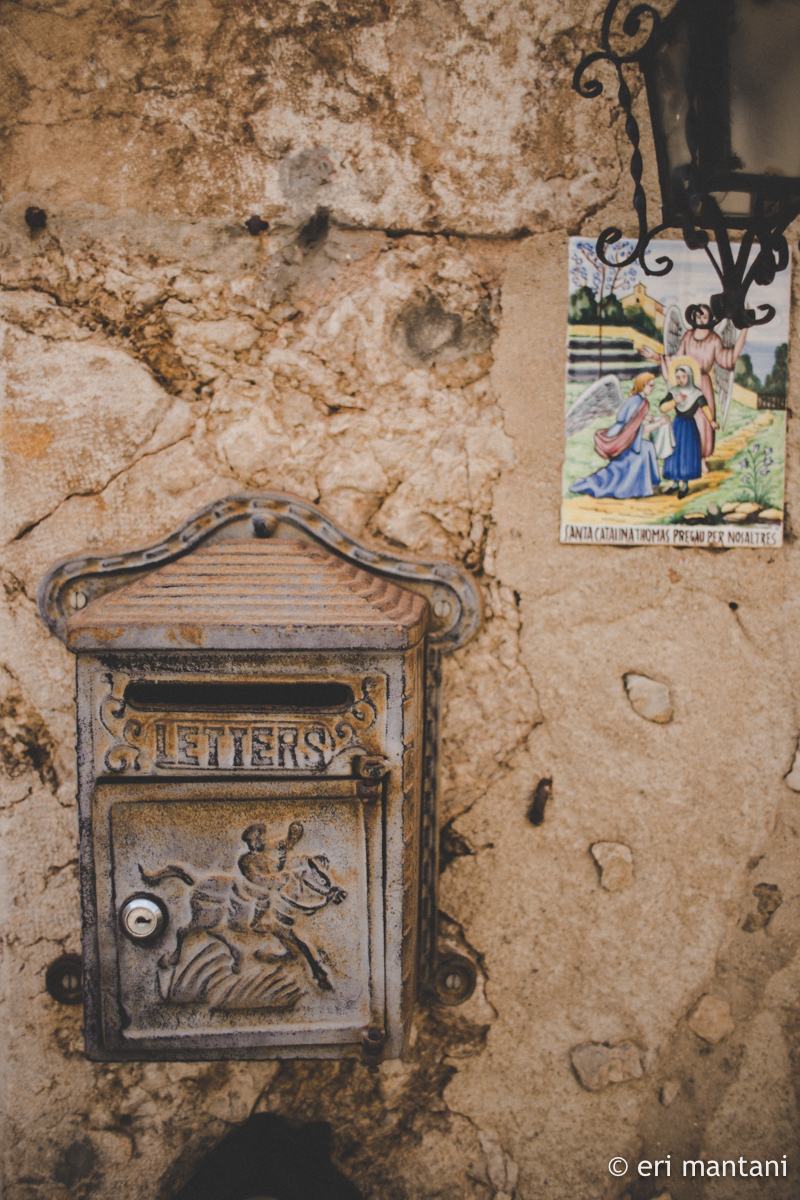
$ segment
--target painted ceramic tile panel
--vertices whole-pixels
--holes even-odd
[[[652,242],[648,263],[667,253],[675,265],[665,276],[646,276],[638,264],[623,269],[602,265],[590,239],[569,239],[569,308],[561,542],[637,545],[658,544],[774,547],[782,545],[790,271],[781,272],[771,286],[751,288],[752,305],[771,304],[777,313],[770,323],[739,332],[729,321],[714,324],[707,302],[720,289],[716,273],[703,251],[689,251],[682,241]],[[615,254],[622,260],[633,248],[633,243],[621,242]]]

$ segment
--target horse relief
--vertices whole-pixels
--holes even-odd
[[[161,998],[171,1004],[200,1004],[216,1009],[264,1008],[291,1011],[304,993],[316,988],[324,992],[333,990],[325,949],[310,941],[303,926],[329,904],[340,905],[346,898],[346,892],[331,880],[327,856],[293,854],[305,834],[302,822],[292,821],[284,838],[270,842],[264,823],[248,825],[241,836],[248,849],[237,861],[237,875],[211,875],[196,882],[182,866],[169,865],[148,873],[139,865],[140,876],[147,887],[156,887],[169,879],[179,879],[190,887],[190,922],[177,930],[175,946],[159,958],[157,973]]]

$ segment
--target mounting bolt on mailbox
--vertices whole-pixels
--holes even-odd
[[[77,1005],[81,1003],[83,998],[82,977],[82,965],[81,958],[74,954],[66,954],[61,956],[49,965],[46,972],[45,981],[46,988],[51,997],[59,1003],[67,1005]]]
[[[440,1003],[450,1006],[460,1005],[473,995],[477,981],[477,972],[473,963],[463,955],[451,955],[441,960],[437,967],[434,978],[435,989]]]
[[[372,1070],[376,1070],[385,1057],[385,1032],[379,1028],[371,1027],[364,1030],[362,1034],[362,1062]]]
[[[356,760],[358,773],[363,779],[376,780],[383,778],[389,772],[390,764],[387,759],[378,756],[361,758]]]
[[[408,1043],[415,1000],[437,973],[436,893],[438,717],[442,654],[463,644],[480,626],[479,592],[470,577],[448,562],[411,562],[355,541],[314,506],[291,496],[253,492],[214,503],[156,545],[126,554],[74,556],[53,568],[40,586],[40,613],[76,656],[86,1049],[97,1061],[361,1057],[368,1066],[401,1056]],[[455,614],[446,627],[431,616],[434,603]]]

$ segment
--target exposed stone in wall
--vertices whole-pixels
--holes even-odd
[[[622,1043],[612,1046],[596,1043],[582,1043],[572,1049],[570,1056],[574,1071],[581,1085],[588,1091],[598,1092],[612,1084],[616,1084],[639,1078],[643,1075],[640,1050],[632,1043]]]
[[[666,725],[672,718],[673,710],[668,687],[663,683],[638,674],[627,673],[624,677],[625,688],[634,710],[645,719]]]
[[[568,82],[600,13],[575,3],[230,5],[214,3],[74,4],[20,6],[4,14],[5,149],[0,233],[3,507],[0,715],[5,861],[6,1193],[11,1200],[169,1200],[206,1150],[254,1109],[332,1122],[336,1163],[374,1200],[573,1200],[653,1200],[607,1174],[610,1154],[697,1157],[736,1141],[754,1157],[783,1152],[797,1128],[799,1020],[796,1009],[797,802],[792,796],[800,638],[795,542],[777,553],[559,547],[567,232],[631,220],[621,125],[608,104],[579,101]],[[479,989],[463,1008],[420,1006],[410,1057],[369,1074],[358,1063],[90,1064],[83,1058],[79,1010],[57,1007],[44,990],[45,967],[62,952],[79,950],[72,659],[42,626],[33,602],[41,574],[65,554],[153,542],[205,503],[249,487],[290,490],[319,505],[356,534],[404,553],[449,556],[474,571],[485,596],[485,628],[444,667],[443,817],[452,849],[442,874],[443,938],[480,962]],[[595,1093],[580,1086],[569,1053],[581,1044],[636,1047],[642,1072]],[[627,847],[636,866],[628,888],[609,896],[587,849],[601,842]],[[705,994],[729,1004],[735,1029],[715,1045],[692,1034],[688,1018]],[[665,688],[672,718],[642,720],[620,682],[633,671]],[[788,510],[797,506],[797,436],[789,422]],[[31,230],[24,213],[36,205],[47,223]],[[243,222],[256,213],[268,227],[252,235]]]
[[[688,1025],[692,1032],[709,1044],[715,1044],[733,1032],[736,1026],[731,1016],[730,1006],[726,1001],[710,995],[703,995],[688,1018]]]
[[[608,842],[596,842],[591,847],[591,852],[601,872],[600,884],[606,891],[617,892],[626,890],[634,883],[633,860],[630,848],[620,843]]]
[[[554,4],[452,4],[442,1],[393,5],[383,0],[317,0],[304,6],[171,3],[155,0],[143,14],[138,5],[104,0],[87,8],[69,0],[54,10],[23,8],[9,17],[4,70],[10,143],[4,177],[8,197],[28,190],[60,207],[83,198],[118,209],[188,213],[205,217],[248,207],[268,218],[306,219],[319,205],[355,224],[405,230],[510,233],[523,227],[562,227],[609,201],[619,168],[613,131],[597,125],[590,106],[556,84],[568,79],[584,39],[584,12]]]
[[[76,209],[49,218],[46,231],[30,240],[17,204],[4,211],[6,244],[17,249],[5,298],[9,410],[23,426],[34,410],[47,437],[5,438],[6,467],[19,484],[9,516],[7,562],[28,581],[17,586],[27,625],[44,651],[40,668],[69,675],[71,664],[58,643],[42,636],[30,599],[42,570],[76,540],[87,547],[150,541],[212,497],[255,485],[290,490],[320,503],[351,530],[409,550],[456,557],[483,573],[495,480],[514,457],[489,380],[505,249],[456,239],[347,233],[317,221],[311,240],[303,227],[256,239],[224,225],[133,218]],[[470,1172],[494,1184],[475,1126],[450,1114],[440,1094],[454,1071],[446,1061],[480,1051],[493,1010],[476,998],[467,1009],[420,1025],[414,1055],[398,1077],[383,1068],[396,1096],[397,1158],[386,1158],[385,1086],[354,1065],[321,1068],[287,1065],[104,1067],[89,1108],[68,1104],[60,1129],[22,1139],[12,1157],[14,1175],[53,1177],[77,1195],[92,1195],[132,1160],[150,1164],[139,1184],[145,1197],[160,1183],[164,1197],[190,1172],[198,1152],[259,1101],[272,1111],[331,1118],[328,1091],[359,1111],[358,1139],[338,1144],[339,1157],[365,1186],[378,1186],[370,1154],[379,1138],[386,1180],[427,1178],[433,1145],[442,1156],[441,1185],[466,1189]],[[449,667],[446,686],[443,814],[464,812],[503,772],[540,718],[531,678],[519,659],[519,603],[511,590],[486,573],[485,630]],[[398,327],[412,316],[415,336],[436,338],[441,312],[454,314],[445,354],[413,366],[396,349]],[[61,1028],[68,1022],[71,1071],[54,1085],[66,1098],[97,1072],[82,1060],[76,1019],[39,992],[39,1002]],[[59,948],[77,949],[75,905],[57,922]],[[15,1116],[15,1128],[34,1130],[44,1119],[44,1109],[27,1100]],[[415,1161],[401,1132],[423,1122],[427,1152]],[[39,983],[54,950],[49,940],[38,953],[19,945],[24,960],[33,952]],[[66,829],[72,842],[74,769],[67,767]],[[59,718],[69,747],[70,688],[61,690]],[[19,824],[36,842],[29,786]],[[18,736],[10,744],[29,773],[36,767]],[[36,736],[37,755],[48,754],[48,734]],[[82,440],[91,443],[93,457],[80,455]],[[53,394],[50,410],[32,401]],[[55,1069],[49,1057],[41,1064],[45,1078]],[[41,856],[29,842],[22,859]],[[24,702],[18,690],[10,721]]]

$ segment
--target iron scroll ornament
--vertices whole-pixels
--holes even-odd
[[[647,265],[646,254],[650,243],[656,235],[671,227],[664,222],[648,230],[646,194],[641,182],[643,171],[643,158],[639,148],[640,130],[632,111],[632,95],[623,72],[623,67],[632,64],[639,65],[656,42],[661,24],[660,14],[649,4],[638,4],[627,13],[622,24],[622,31],[630,38],[635,38],[640,32],[642,16],[651,20],[650,33],[638,48],[627,54],[619,54],[610,46],[611,26],[621,0],[609,0],[603,19],[601,31],[601,50],[585,55],[573,74],[573,89],[586,98],[594,98],[602,94],[605,85],[596,77],[583,82],[586,71],[596,63],[603,61],[611,63],[617,74],[619,104],[625,114],[625,131],[632,148],[630,173],[634,183],[633,206],[638,219],[638,238],[635,248],[628,256],[616,261],[606,257],[606,248],[618,242],[622,237],[622,231],[617,226],[611,226],[602,231],[596,243],[596,251],[601,261],[608,266],[627,266],[638,261],[646,275],[663,276],[670,272],[674,264],[666,254],[656,259],[656,268]]]
[[[751,285],[768,286],[789,263],[789,251],[784,231],[800,213],[800,199],[789,190],[768,201],[757,190],[759,177],[742,177],[754,194],[752,212],[745,223],[736,219],[732,225],[743,230],[740,243],[735,249],[728,234],[731,219],[726,217],[710,187],[702,183],[694,157],[697,150],[697,116],[691,96],[685,134],[694,160],[670,181],[669,200],[666,196],[663,154],[654,128],[665,221],[648,229],[646,194],[641,182],[643,169],[639,126],[632,112],[632,96],[624,75],[624,68],[635,64],[647,78],[657,53],[692,0],[680,0],[664,18],[647,2],[632,6],[621,23],[622,34],[631,39],[640,35],[642,19],[650,21],[649,31],[639,45],[628,53],[620,54],[611,46],[611,28],[621,0],[608,0],[601,28],[601,49],[584,56],[573,74],[573,89],[585,98],[596,98],[605,88],[598,78],[585,79],[586,71],[600,61],[610,62],[617,74],[619,104],[625,114],[625,131],[632,148],[630,171],[634,184],[633,206],[638,219],[638,237],[633,251],[617,260],[608,257],[608,249],[620,240],[623,232],[614,225],[602,231],[595,246],[599,258],[607,266],[626,266],[638,261],[646,276],[664,276],[674,267],[668,255],[660,255],[651,267],[645,258],[655,236],[671,228],[679,228],[689,250],[704,250],[720,282],[722,291],[710,297],[710,307],[716,322],[728,317],[739,330],[770,322],[776,314],[772,304],[759,304],[757,310],[746,307],[747,294]],[[708,229],[713,230],[717,256],[713,251]],[[754,244],[759,246],[751,260]]]
[[[297,497],[276,492],[252,492],[223,499],[203,508],[170,536],[152,546],[114,556],[72,556],[57,563],[42,579],[38,593],[39,611],[49,630],[63,641],[66,635],[66,619],[92,600],[138,578],[192,550],[198,544],[223,532],[258,537],[274,537],[283,529],[319,543],[357,565],[398,581],[404,587],[422,593],[431,603],[432,617],[428,640],[447,653],[465,644],[479,629],[482,609],[479,589],[470,575],[448,562],[405,559],[384,550],[369,547],[346,532],[317,507]]]

